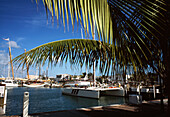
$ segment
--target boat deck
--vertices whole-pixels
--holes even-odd
[[[112,87],[108,88],[107,88],[93,87],[84,88],[76,87],[65,87],[71,89],[75,89],[88,90],[93,91],[91,90],[97,91],[101,91],[114,90],[119,90],[123,88],[115,87],[110,88]]]

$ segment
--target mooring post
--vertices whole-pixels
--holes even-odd
[[[23,106],[23,117],[28,117],[28,113],[29,101],[29,92],[24,92]]]
[[[154,99],[156,98],[156,90],[155,85],[153,85],[153,89]]]
[[[0,116],[4,115],[6,110],[6,104],[7,96],[7,92],[6,85],[4,84],[0,84]]]

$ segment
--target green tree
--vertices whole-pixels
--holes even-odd
[[[166,88],[170,88],[169,84],[170,80],[168,77],[170,77],[169,61],[169,48],[170,42],[168,30],[170,26],[169,25],[169,0],[42,0],[46,9],[47,14],[50,13],[54,21],[54,16],[56,16],[57,21],[61,19],[64,26],[69,23],[69,17],[71,17],[72,28],[74,28],[74,23],[80,24],[84,29],[87,36],[91,33],[94,38],[94,33],[97,32],[98,40],[94,42],[98,44],[96,47],[90,40],[79,40],[79,46],[76,46],[76,40],[72,41],[71,39],[68,44],[67,41],[57,42],[50,43],[47,50],[43,49],[47,44],[27,52],[28,56],[32,55],[30,65],[37,62],[39,58],[43,63],[47,60],[52,63],[56,64],[59,57],[63,60],[69,58],[71,64],[78,64],[82,65],[85,61],[81,60],[83,58],[87,59],[86,65],[92,66],[92,63],[95,57],[96,66],[99,65],[101,72],[108,73],[111,68],[113,73],[117,69],[126,69],[127,66],[133,66],[133,70],[134,74],[140,70],[147,69],[148,65],[152,67],[156,71],[157,71],[166,83]],[[24,55],[22,55],[13,60],[25,64]],[[170,98],[170,90],[167,90],[168,98]],[[56,48],[56,47],[64,49],[62,51]],[[34,54],[39,52],[38,57]],[[170,106],[170,101],[168,105]]]
[[[84,72],[83,74],[82,72],[81,78],[84,78],[86,76],[86,72]]]

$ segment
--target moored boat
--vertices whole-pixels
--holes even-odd
[[[18,84],[13,80],[6,80],[3,82],[1,83],[6,85],[6,87],[18,87]]]
[[[38,87],[44,87],[45,84],[31,83],[33,84],[23,84],[24,87],[35,87],[33,88]]]
[[[78,86],[79,87],[83,87],[88,86],[86,87],[90,86],[90,82],[88,81],[74,81],[76,82],[69,83],[64,85],[64,87],[73,87]]]
[[[100,94],[99,90],[95,90],[87,88],[88,89],[76,87],[65,87],[67,88],[62,88],[62,93],[68,95],[76,96],[81,97],[85,97],[99,99],[100,95]]]
[[[77,96],[81,97],[94,98],[99,99],[101,95],[105,95],[118,96],[125,96],[125,93],[123,87],[113,87],[115,86],[105,88],[101,87],[80,87],[79,85],[75,85],[75,87],[68,87],[62,88],[62,93],[68,95]]]

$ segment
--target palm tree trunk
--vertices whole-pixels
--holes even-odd
[[[163,39],[166,41],[163,41],[163,46],[162,44],[163,48],[163,50],[164,58],[162,59],[165,59],[164,63],[166,71],[165,72],[166,76],[165,74],[165,81],[166,91],[168,92],[166,92],[168,96],[168,112],[170,112],[170,89],[169,91],[170,87],[170,83],[169,85],[170,81],[170,61],[169,63],[170,57],[170,32],[169,34],[170,26],[170,22],[169,24],[170,20],[170,9],[169,4],[170,6],[170,1],[168,0],[166,0],[166,5],[167,3],[166,8],[167,12],[166,17],[167,21],[166,19],[167,28],[165,34],[166,32],[166,39]],[[168,113],[169,114],[170,116],[170,113]]]
[[[169,85],[170,81],[170,61],[169,63],[170,57],[170,48],[169,50],[170,46],[170,38],[168,41],[167,47],[168,45],[167,50],[166,62],[165,66],[166,64],[166,82],[165,80],[166,89],[168,97],[168,112],[170,112],[170,89],[169,91],[170,87],[170,83]],[[170,37],[170,36],[168,37],[169,39]]]

